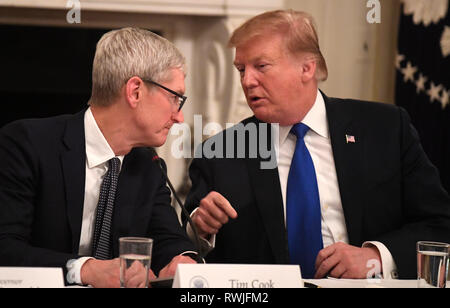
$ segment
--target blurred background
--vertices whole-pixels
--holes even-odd
[[[201,130],[207,123],[215,122],[225,129],[225,123],[236,123],[251,115],[240,86],[239,75],[233,66],[234,51],[226,47],[228,39],[233,30],[250,17],[268,10],[289,8],[306,11],[315,16],[321,47],[329,68],[329,79],[319,86],[328,96],[359,99],[399,105],[407,109],[420,136],[425,150],[440,172],[444,186],[450,191],[450,114],[449,99],[450,77],[450,31],[449,0],[191,0],[0,0],[0,101],[2,108],[0,114],[0,126],[19,118],[44,117],[65,113],[74,113],[85,107],[90,96],[91,69],[96,43],[103,34],[112,29],[128,26],[137,26],[151,30],[174,42],[187,58],[188,72],[186,83],[188,100],[183,110],[187,130],[173,129],[166,145],[157,151],[166,160],[170,177],[182,195],[191,187],[187,173],[190,157],[173,157],[171,148],[185,145],[184,152],[192,155],[195,137],[207,139],[214,130]],[[194,115],[202,114],[200,131],[194,131]]]

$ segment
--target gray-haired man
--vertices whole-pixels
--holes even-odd
[[[184,121],[181,108],[185,100],[185,61],[179,51],[168,41],[146,30],[127,28],[106,33],[98,43],[93,66],[93,87],[88,109],[74,115],[66,115],[45,119],[23,120],[9,124],[0,131],[0,266],[55,266],[64,268],[68,283],[89,284],[95,287],[119,287],[118,238],[124,236],[152,237],[154,241],[151,275],[159,272],[160,277],[173,275],[176,263],[196,262],[182,253],[194,250],[194,246],[185,234],[170,203],[170,194],[160,169],[152,160],[153,150],[146,147],[156,147],[164,144],[171,125]],[[136,286],[142,286],[142,280],[137,279]]]

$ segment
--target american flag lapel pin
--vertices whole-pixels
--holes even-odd
[[[349,143],[354,143],[356,142],[355,137],[356,136],[350,135],[346,135],[346,141],[347,145]]]

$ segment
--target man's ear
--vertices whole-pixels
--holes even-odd
[[[302,61],[301,68],[302,76],[302,80],[305,84],[306,83],[310,81],[315,78],[316,66],[316,60],[312,57],[308,57]]]
[[[128,80],[125,86],[125,92],[126,100],[128,103],[132,108],[136,108],[143,95],[143,91],[144,83],[140,77],[134,76]]]

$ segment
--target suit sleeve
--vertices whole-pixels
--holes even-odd
[[[450,199],[448,194],[442,187],[438,171],[431,163],[420,145],[418,134],[411,124],[409,117],[404,109],[400,109],[401,131],[400,135],[402,183],[402,208],[404,223],[402,228],[384,235],[379,240],[388,247],[394,258],[401,278],[416,278],[416,241],[423,240],[449,242],[450,238]]]
[[[37,155],[24,125],[16,123],[5,127],[0,131],[0,265],[5,266],[48,266],[63,267],[64,271],[66,260],[76,257],[73,255],[33,246],[32,231],[36,200],[39,196],[39,176],[40,172]]]
[[[196,251],[195,245],[190,240],[179,222],[178,217],[174,209],[170,204],[170,191],[161,172],[158,179],[159,187],[154,202],[151,220],[149,224],[149,234],[154,240],[152,264],[152,268],[156,274],[171,261],[174,256],[181,254],[187,251]],[[166,168],[165,164],[163,162],[163,168]]]
[[[189,175],[192,183],[192,187],[190,190],[186,200],[186,208],[189,213],[192,213],[198,206],[200,202],[212,189],[211,185],[212,179],[210,172],[211,168],[208,168],[208,159],[195,158],[192,162],[189,168]]]

